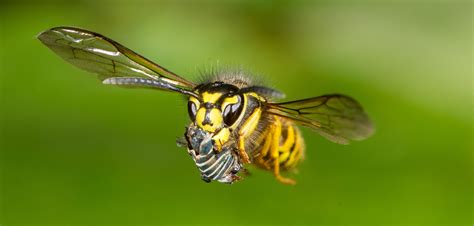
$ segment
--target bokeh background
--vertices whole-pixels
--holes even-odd
[[[78,0],[74,1],[4,1],[0,2],[1,32],[1,122],[1,197],[0,225],[6,225],[273,225],[409,225],[473,225],[473,49],[472,2],[451,0],[377,1],[164,1]],[[306,161],[299,167],[296,186],[284,186],[275,181],[271,174],[251,168],[252,175],[243,181],[233,185],[203,183],[186,151],[176,146],[175,141],[183,132],[188,121],[184,99],[176,94],[146,90],[133,90],[102,86],[94,76],[68,65],[34,38],[40,31],[59,25],[77,26],[99,32],[116,40],[186,78],[196,79],[200,71],[212,65],[241,66],[268,80],[269,84],[285,92],[290,100],[330,93],[346,93],[361,102],[376,124],[377,132],[371,139],[346,146],[334,144],[307,129],[303,129],[307,145]]]

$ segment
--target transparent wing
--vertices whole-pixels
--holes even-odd
[[[109,80],[103,83],[110,84],[116,83],[121,80],[115,78],[120,77],[142,78],[148,81],[152,80],[164,85],[161,89],[169,90],[169,87],[190,90],[195,87],[195,84],[173,73],[114,41],[97,33],[77,28],[69,27],[57,27],[45,31],[38,35],[38,39],[57,54],[70,63],[82,69],[99,74],[99,79],[104,80],[111,78],[116,80],[112,82]]]
[[[298,124],[312,128],[320,134],[330,140],[337,143],[343,144],[347,144],[352,140],[362,140],[370,136],[374,130],[371,122],[359,103],[350,97],[338,94],[327,95],[295,101],[280,103],[267,103],[267,110],[268,113],[292,120]]]

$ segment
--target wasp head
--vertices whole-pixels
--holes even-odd
[[[220,151],[223,145],[227,143],[231,138],[231,133],[237,126],[242,117],[244,105],[244,98],[237,87],[233,85],[220,82],[215,82],[211,83],[205,84],[199,86],[195,89],[195,93],[197,93],[199,98],[192,96],[189,98],[188,105],[188,113],[195,126],[212,135],[212,139],[216,150]]]

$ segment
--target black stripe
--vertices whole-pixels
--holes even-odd
[[[213,126],[212,120],[210,116],[210,111],[213,109],[211,108],[206,108],[205,117],[202,123],[202,125],[208,125]]]
[[[281,145],[285,143],[287,139],[289,134],[288,133],[288,126],[285,125],[285,129],[283,129],[283,125],[282,123],[281,128],[282,128],[280,137],[280,141],[281,141],[283,142],[279,144]]]

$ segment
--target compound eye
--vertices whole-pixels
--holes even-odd
[[[230,126],[236,122],[236,121],[239,117],[241,113],[243,108],[243,104],[241,102],[242,98],[239,96],[234,96],[237,97],[237,101],[236,103],[228,104],[224,109],[222,114],[223,114],[224,123],[229,126]]]
[[[198,110],[196,104],[192,101],[188,101],[188,112],[189,116],[192,121],[195,121],[197,110]]]

